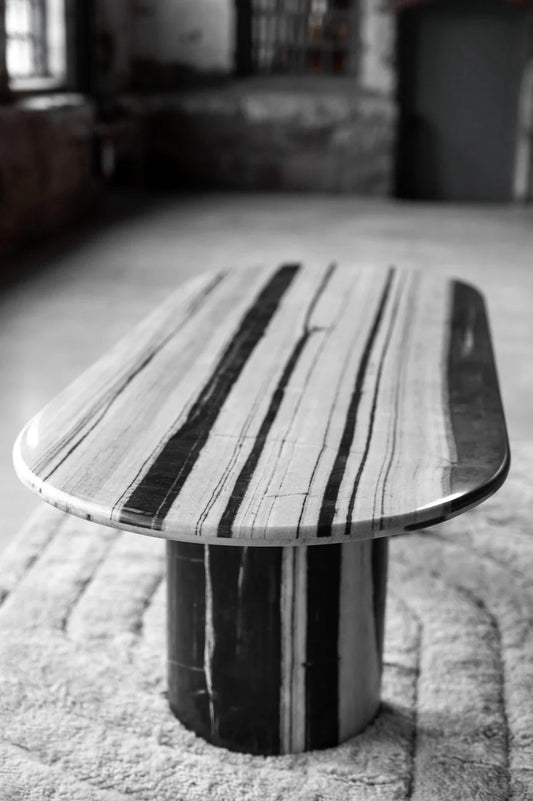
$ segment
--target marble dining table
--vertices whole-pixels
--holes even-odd
[[[388,538],[441,522],[478,504],[498,489],[509,470],[510,454],[485,304],[479,290],[458,280],[401,266],[354,264],[289,263],[203,273],[181,287],[136,328],[45,407],[21,432],[14,449],[15,468],[22,481],[55,507],[99,523],[168,540],[168,673],[170,706],[184,724],[216,745],[256,753],[285,753],[330,746],[357,733],[371,720],[379,706]]]

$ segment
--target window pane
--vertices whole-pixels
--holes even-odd
[[[351,5],[356,0],[253,0],[252,19],[252,63],[255,71],[264,73],[283,72],[289,73],[320,72],[339,74],[348,72],[351,64],[350,52],[354,49],[355,33],[352,29],[353,10]]]
[[[48,33],[48,64],[50,73],[55,77],[62,79],[66,77],[66,41],[65,18],[65,9],[64,0],[47,0]]]
[[[61,79],[65,77],[66,57],[66,41],[64,0],[6,0],[6,53],[8,73],[11,81],[33,78],[52,78]]]

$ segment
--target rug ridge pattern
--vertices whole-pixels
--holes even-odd
[[[236,801],[242,799],[313,801],[449,801],[474,799],[525,801],[533,799],[533,549],[528,512],[532,507],[531,448],[515,449],[511,476],[501,491],[480,508],[437,527],[391,541],[382,709],[368,730],[337,748],[292,756],[263,758],[231,753],[208,745],[183,728],[169,712],[165,695],[165,616],[164,545],[158,540],[99,527],[45,508],[32,517],[0,564],[0,798],[4,801],[51,799],[62,801],[182,801]]]

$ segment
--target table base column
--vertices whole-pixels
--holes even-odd
[[[171,541],[167,543],[168,585],[168,685],[170,707],[184,725],[217,746],[257,754],[281,754],[334,746],[361,731],[373,718],[379,707],[387,567],[388,538],[327,546],[271,547],[211,546]]]

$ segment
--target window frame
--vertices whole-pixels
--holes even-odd
[[[350,30],[348,42],[346,48],[335,48],[323,42],[317,49],[321,58],[329,54],[330,64],[328,69],[323,68],[315,70],[307,68],[305,62],[314,49],[310,42],[302,50],[302,68],[282,70],[258,70],[254,68],[254,37],[253,33],[254,15],[254,0],[235,0],[235,13],[236,17],[235,38],[234,71],[237,76],[271,78],[275,76],[282,77],[291,77],[300,79],[320,76],[335,79],[357,78],[359,70],[360,52],[360,2],[356,0],[351,0],[345,15],[333,9],[333,15],[341,19],[344,15],[349,21]],[[331,68],[331,57],[336,52],[344,52],[347,61],[345,69],[341,71],[336,71]]]
[[[82,31],[77,23],[78,15],[78,9],[86,5],[83,0],[64,0],[65,30],[65,68],[64,75],[60,77],[50,76],[39,76],[24,78],[10,78],[7,63],[6,1],[0,0],[0,100],[7,100],[13,97],[32,95],[58,93],[76,91],[80,82],[80,73],[83,73],[83,64],[80,64],[80,59],[75,57],[78,49],[83,56],[84,47],[78,47],[78,41],[82,39]]]

